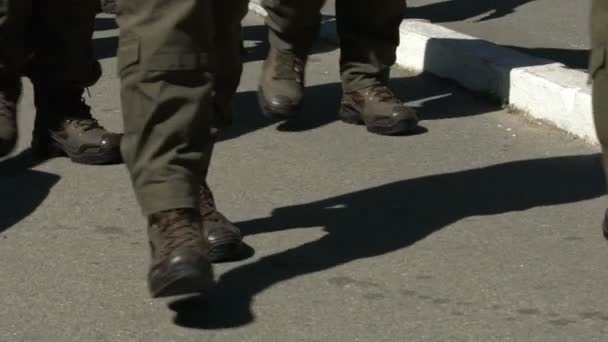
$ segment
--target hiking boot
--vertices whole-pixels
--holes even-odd
[[[55,91],[49,91],[40,87],[35,87],[35,101],[37,110],[31,148],[34,155],[42,159],[60,156],[67,156],[76,163],[96,165],[118,163],[122,160],[120,150],[121,134],[109,132],[92,117],[90,109],[82,97],[84,89],[78,87],[62,89]]]
[[[17,105],[21,92],[21,83],[19,77],[12,79],[0,80],[0,157],[6,156],[12,152],[16,144],[18,132],[16,117]]]
[[[214,285],[212,267],[206,256],[208,246],[201,233],[200,218],[197,211],[192,209],[176,209],[155,213],[149,217],[148,235],[151,252],[151,264],[148,276],[148,283],[152,297],[163,297],[204,292]]]
[[[304,73],[306,61],[306,56],[299,56],[292,51],[271,48],[268,57],[264,63],[262,73],[260,84],[258,90],[258,100],[263,114],[274,119],[286,119],[294,115],[297,110],[301,108],[304,90]]]
[[[200,212],[202,220],[203,232],[203,236],[206,240],[209,246],[208,258],[213,262],[217,262],[224,261],[236,258],[242,244],[242,238],[240,230],[222,214],[216,208],[214,198],[212,192],[205,181],[200,188]]]
[[[383,135],[393,135],[406,133],[410,133],[417,128],[418,118],[415,110],[404,105],[393,93],[387,86],[379,85],[375,85],[358,91],[348,92],[343,95],[339,112],[339,116],[342,121],[353,124],[364,124],[370,132]]]

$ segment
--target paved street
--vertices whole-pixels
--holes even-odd
[[[264,52],[262,19],[252,16],[246,19],[247,59],[241,87],[236,100],[237,123],[217,146],[209,178],[221,210],[241,227],[255,255],[242,261],[217,266],[218,287],[205,298],[149,299],[145,279],[149,259],[144,221],[137,207],[124,166],[86,167],[58,158],[36,166],[29,162],[27,153],[33,117],[31,89],[27,89],[21,105],[21,138],[16,156],[0,163],[1,210],[0,223],[0,341],[223,341],[604,341],[608,330],[608,245],[601,237],[599,225],[605,202],[597,150],[555,129],[504,110],[445,81],[394,70],[395,91],[420,110],[423,128],[417,135],[396,137],[371,136],[364,128],[338,122],[335,113],[341,93],[337,71],[338,51],[320,43],[309,63],[306,102],[301,118],[280,125],[263,119],[257,109],[255,89]],[[99,19],[97,42],[106,75],[91,91],[91,103],[99,120],[110,129],[122,130],[113,50],[116,35],[111,19]]]
[[[525,53],[558,61],[576,69],[586,69],[588,61],[589,37],[591,0],[416,0],[407,0],[409,8],[405,17],[425,19],[445,26],[454,30],[502,45],[515,48]],[[324,11],[328,15],[334,15],[334,0],[328,0]]]

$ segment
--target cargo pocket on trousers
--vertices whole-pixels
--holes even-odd
[[[596,77],[598,73],[605,69],[606,59],[606,46],[597,46],[592,49],[590,60],[589,71],[590,81]]]

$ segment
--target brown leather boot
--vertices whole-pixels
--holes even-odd
[[[263,114],[274,119],[286,119],[294,115],[297,110],[301,107],[304,93],[304,76],[306,60],[306,55],[299,55],[292,51],[271,48],[268,56],[263,66],[261,79],[258,90],[258,100]]]
[[[199,213],[192,209],[176,209],[155,213],[149,217],[148,235],[151,252],[151,265],[148,276],[149,289],[153,297],[162,297],[204,292],[214,285],[212,267],[206,256],[208,252],[208,245],[201,233],[201,226]]]
[[[218,262],[237,258],[242,242],[242,238],[240,230],[222,214],[216,208],[215,201],[212,193],[206,182],[200,187],[200,195],[201,201],[200,210],[203,228],[203,235],[209,245],[208,258],[213,262]]]
[[[339,116],[342,121],[353,124],[365,124],[369,132],[384,135],[393,135],[407,133],[414,131],[419,120],[415,110],[404,105],[392,92],[387,86],[381,85],[375,85],[358,91],[344,93],[339,112]]]

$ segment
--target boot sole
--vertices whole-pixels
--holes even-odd
[[[395,135],[414,132],[418,126],[418,122],[414,120],[403,120],[395,122],[393,125],[387,126],[374,125],[369,123],[365,122],[359,113],[349,112],[340,112],[339,115],[340,118],[343,122],[356,125],[365,125],[368,131],[375,134],[384,135]]]
[[[163,275],[162,280],[157,282],[159,284],[154,286],[150,289],[153,298],[157,298],[191,294],[198,294],[206,292],[214,286],[213,273],[210,264],[204,272],[190,265],[182,265]]]
[[[302,107],[301,103],[296,106],[282,107],[277,107],[273,106],[266,101],[263,90],[260,86],[257,91],[258,103],[260,108],[263,115],[268,118],[274,120],[287,120],[294,117],[298,114]]]
[[[51,159],[51,158],[67,156],[72,161],[79,164],[92,165],[102,165],[120,163],[122,162],[122,156],[119,150],[106,152],[102,154],[91,152],[74,152],[64,148],[60,143],[53,141],[46,148],[32,145],[31,150],[36,157],[40,159]]]

